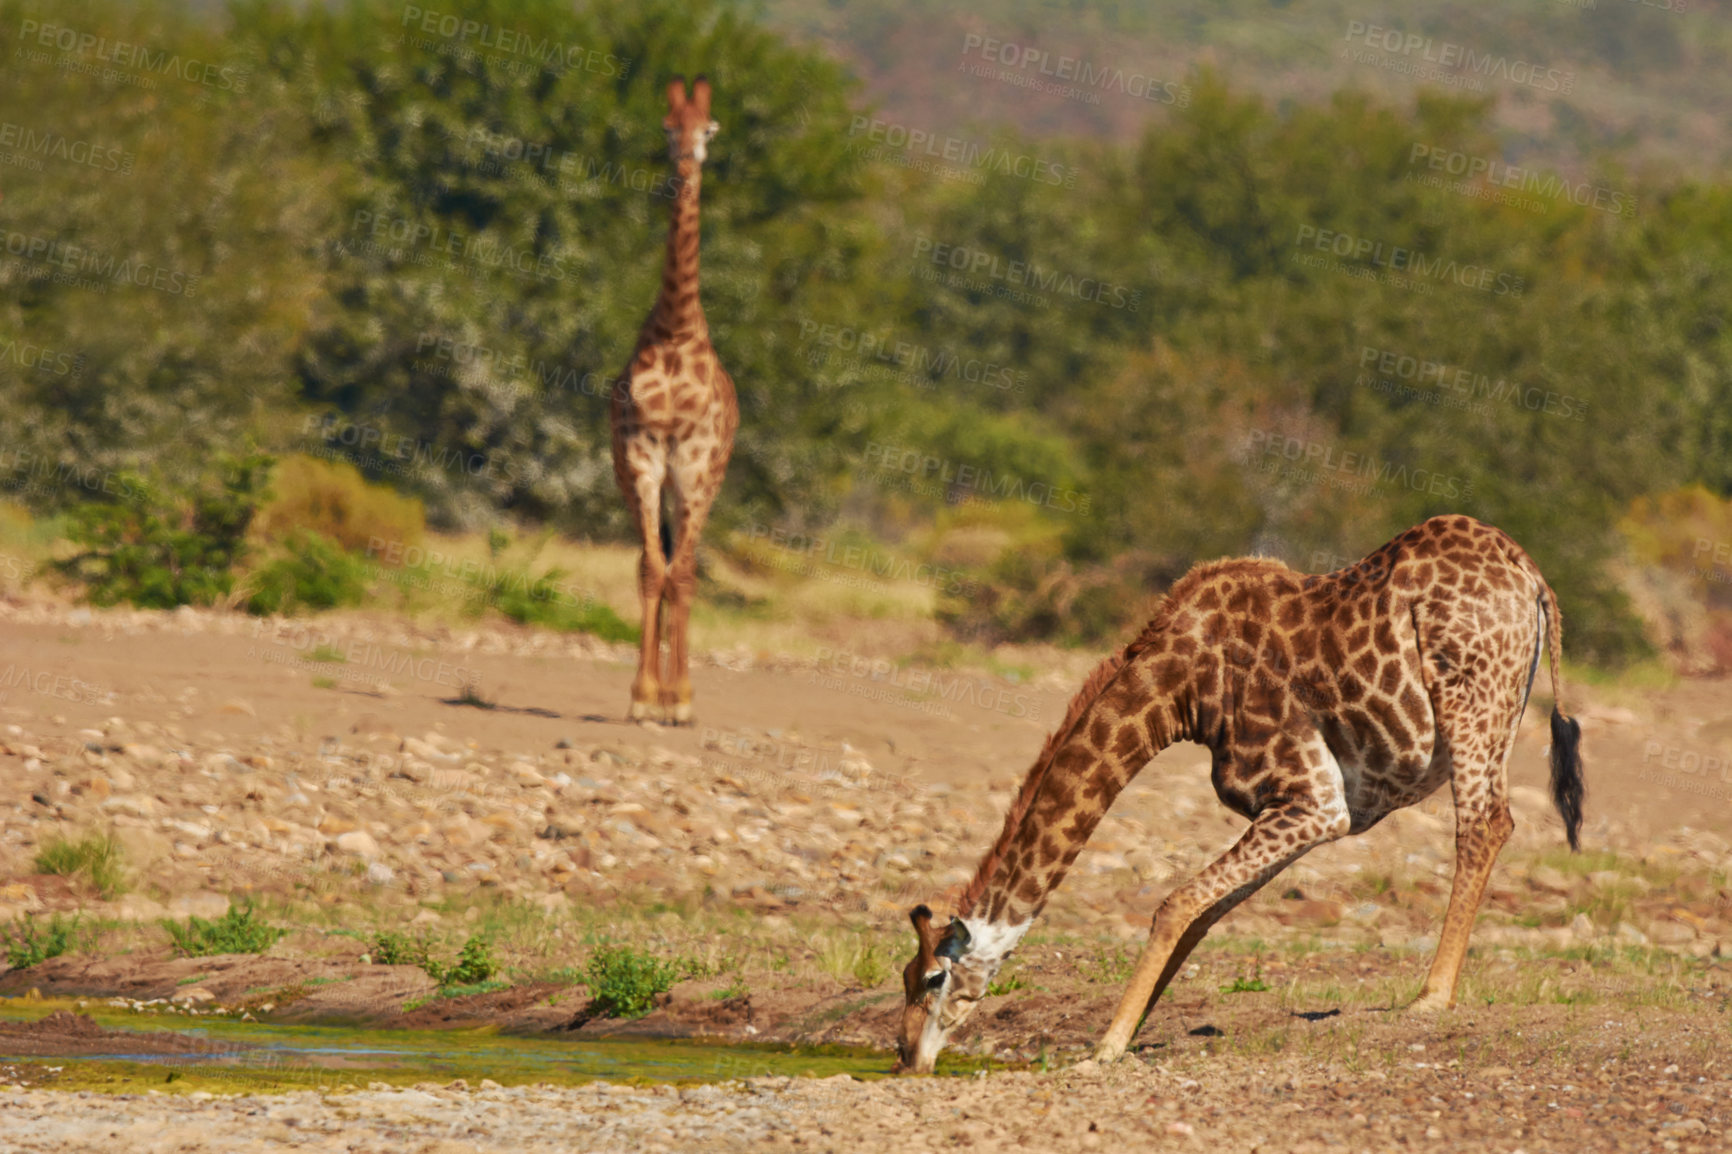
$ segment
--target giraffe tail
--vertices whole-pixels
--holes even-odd
[[[1542,579],[1541,613],[1549,645],[1549,664],[1555,703],[1550,716],[1551,742],[1549,752],[1551,790],[1554,803],[1564,824],[1571,851],[1579,850],[1579,837],[1585,788],[1582,773],[1579,723],[1563,711],[1560,674],[1562,625],[1555,594]]]

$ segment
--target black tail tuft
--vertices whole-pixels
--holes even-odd
[[[660,522],[660,537],[664,560],[671,562],[674,551],[674,528],[669,519],[664,516]]]
[[[1580,727],[1575,719],[1566,717],[1554,707],[1550,719],[1551,735],[1550,758],[1552,796],[1557,809],[1564,822],[1569,844],[1572,850],[1579,850],[1579,831],[1582,819],[1584,785],[1579,747]]]

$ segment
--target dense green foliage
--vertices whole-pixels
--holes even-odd
[[[1644,641],[1608,569],[1630,503],[1693,484],[1732,494],[1732,186],[1630,174],[1611,155],[1570,180],[1609,196],[1494,198],[1485,183],[1449,188],[1415,152],[1503,157],[1491,100],[1424,95],[1398,106],[1355,90],[1277,110],[1205,72],[1187,77],[1188,103],[1149,107],[1134,146],[991,135],[990,152],[919,171],[923,155],[860,134],[859,105],[838,65],[713,2],[481,0],[464,16],[523,34],[510,48],[412,27],[403,5],[238,3],[213,22],[165,1],[73,0],[63,22],[221,62],[242,84],[158,77],[152,94],[21,57],[12,69],[16,107],[130,157],[123,172],[45,161],[7,176],[8,229],[96,255],[102,293],[25,256],[0,267],[0,323],[60,355],[4,368],[0,420],[21,433],[3,485],[42,510],[101,500],[73,517],[96,598],[168,605],[226,596],[219,557],[186,556],[158,491],[244,433],[276,452],[324,455],[421,498],[441,527],[526,519],[578,534],[624,534],[610,463],[604,398],[656,293],[668,201],[662,94],[671,73],[710,73],[721,127],[703,176],[703,297],[720,353],[741,391],[742,432],[713,529],[835,530],[839,521],[894,539],[934,525],[994,530],[1008,547],[967,562],[971,583],[945,591],[941,614],[965,635],[1102,641],[1138,617],[1149,592],[1199,558],[1256,549],[1308,570],[1333,568],[1428,514],[1462,510],[1502,526],[1531,551],[1559,591],[1574,657],[1617,663],[1641,653]],[[119,278],[108,257],[166,267],[169,280]],[[1025,178],[993,158],[1033,158],[1067,180]],[[293,582],[337,590],[332,564]],[[521,620],[562,607],[526,592]],[[0,0],[0,20],[36,18],[19,3]]]
[[[243,905],[233,905],[219,918],[209,920],[192,914],[183,925],[164,919],[161,924],[168,934],[177,953],[182,956],[195,957],[234,953],[262,953],[269,949],[285,931],[269,925],[259,918],[253,905],[249,902]]]
[[[172,608],[187,604],[209,605],[224,599],[234,584],[233,568],[247,552],[247,532],[262,496],[270,461],[260,454],[220,460],[218,469],[185,489],[174,489],[133,474],[120,474],[110,499],[82,503],[70,509],[66,535],[81,551],[56,563],[62,573],[83,583],[92,602],[104,606],[123,602],[151,608]]]

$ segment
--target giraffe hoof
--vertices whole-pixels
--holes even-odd
[[[675,725],[684,726],[694,724],[693,709],[691,702],[679,702],[667,707],[667,723]]]
[[[1407,1006],[1405,1012],[1409,1014],[1424,1017],[1433,1017],[1452,1008],[1452,1004],[1446,995],[1433,994],[1420,996]]]
[[[655,703],[634,700],[631,705],[628,717],[631,722],[654,721],[658,722],[662,720],[662,708]]]

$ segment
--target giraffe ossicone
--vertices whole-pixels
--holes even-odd
[[[690,609],[696,586],[696,547],[727,470],[739,419],[735,389],[714,350],[699,298],[699,203],[702,164],[719,126],[711,117],[710,83],[700,75],[688,93],[684,78],[673,78],[667,89],[668,112],[664,120],[670,157],[679,178],[673,202],[660,290],[627,367],[610,396],[614,472],[640,536],[639,593],[643,616],[639,666],[631,689],[630,719],[688,725],[693,721],[688,646]],[[664,534],[663,493],[669,497],[671,532]],[[664,631],[669,647],[664,668],[661,651]]]
[[[1411,528],[1359,562],[1330,574],[1304,575],[1268,558],[1202,563],[1174,584],[1141,634],[1092,672],[1038,756],[946,928],[938,930],[926,905],[912,912],[919,949],[904,971],[905,1002],[897,1042],[901,1070],[929,1073],[951,1032],[964,1023],[1120,792],[1157,752],[1181,740],[1210,748],[1217,796],[1252,824],[1223,856],[1171,892],[1156,911],[1147,944],[1095,1056],[1118,1058],[1194,947],[1217,921],[1316,845],[1364,831],[1450,782],[1456,803],[1456,871],[1437,951],[1413,1010],[1431,1013],[1452,1006],[1472,924],[1497,854],[1511,833],[1506,765],[1542,656],[1548,653],[1554,695],[1549,752],[1552,794],[1572,850],[1579,847],[1583,792],[1578,726],[1560,704],[1561,623],[1555,596],[1531,558],[1504,532],[1465,516],[1443,516]]]

